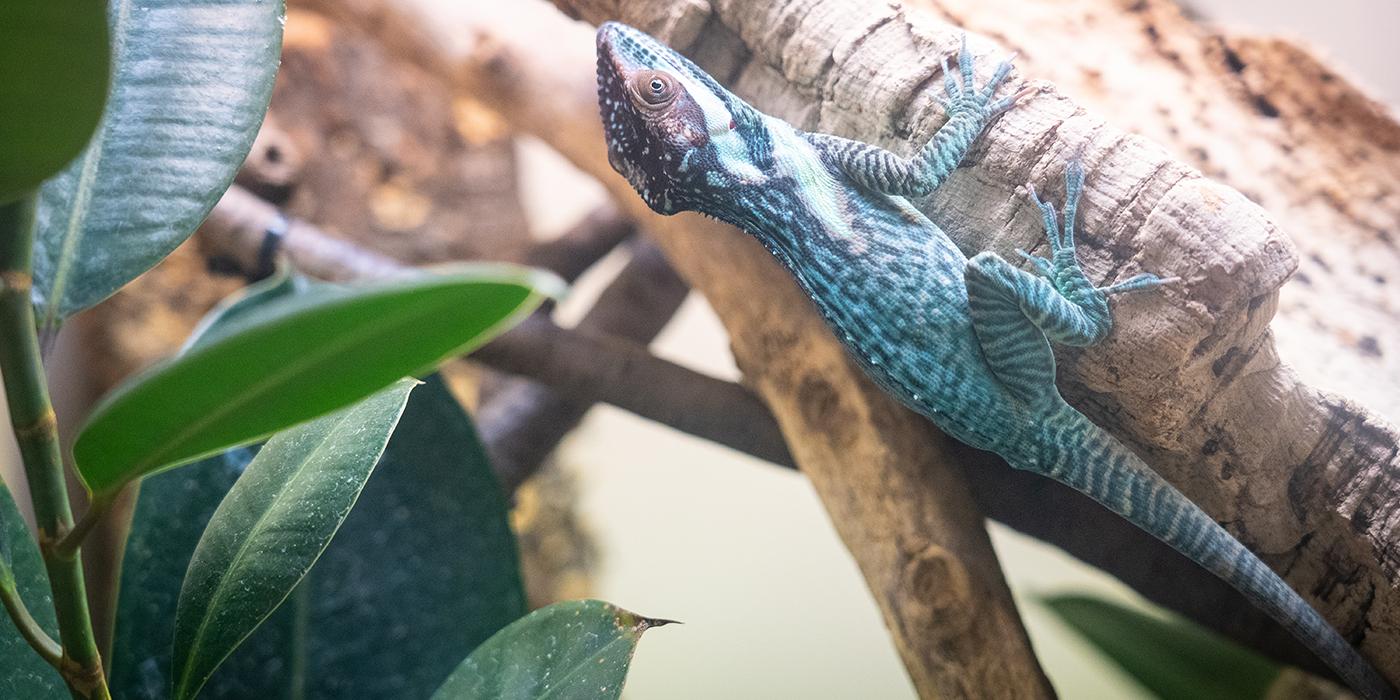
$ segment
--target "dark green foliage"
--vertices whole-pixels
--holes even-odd
[[[1163,619],[1096,598],[1077,595],[1061,595],[1043,599],[1044,604],[1144,686],[1165,700],[1244,700],[1264,697],[1282,669],[1278,665],[1205,629],[1179,618]]]
[[[102,0],[7,0],[0,4],[0,155],[0,204],[38,187],[42,181],[59,171],[86,146],[101,116],[108,89],[110,51],[107,32],[106,5]]]

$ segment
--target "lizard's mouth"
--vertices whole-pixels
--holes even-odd
[[[622,175],[652,208],[662,213],[674,213],[673,207],[665,193],[665,178],[659,176],[660,164],[655,161],[660,148],[628,90],[629,80],[639,72],[648,68],[647,56],[654,56],[655,51],[642,43],[639,32],[618,23],[608,22],[600,26],[597,33],[597,71],[599,107],[607,144],[609,164]]]
[[[634,122],[637,118],[630,101],[626,88],[629,72],[615,47],[618,30],[612,23],[604,23],[597,32],[597,77],[599,108],[608,146],[610,164],[621,173],[619,148],[623,147],[632,137],[637,136]]]

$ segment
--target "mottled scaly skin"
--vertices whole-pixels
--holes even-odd
[[[919,152],[907,159],[873,146],[828,135],[806,133],[751,108],[687,60],[635,29],[611,22],[599,28],[599,96],[611,161],[654,209],[664,214],[691,209],[734,224],[762,242],[789,270],[854,357],[883,388],[960,441],[1002,455],[1012,466],[1047,475],[1080,490],[1223,578],[1296,635],[1356,690],[1373,699],[1396,697],[1390,687],[1326,621],[1254,555],[1108,433],[1064,402],[1054,384],[1055,369],[1049,341],[1084,346],[1103,340],[1111,329],[1108,295],[1156,287],[1168,281],[1145,274],[1108,287],[1094,287],[1078,265],[1072,226],[1084,176],[1077,162],[1067,165],[1064,222],[1038,198],[1050,244],[1050,258],[1027,256],[1034,271],[1029,273],[988,252],[968,259],[941,228],[911,206],[906,197],[928,194],[951,174],[982,130],[1021,95],[997,99],[994,94],[1010,68],[1003,62],[984,88],[974,89],[972,64],[965,48],[959,62],[961,81],[945,66],[947,122]]]

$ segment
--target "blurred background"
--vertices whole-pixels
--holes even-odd
[[[517,497],[516,517],[535,603],[558,597],[600,597],[646,615],[684,620],[685,625],[650,632],[637,653],[626,695],[635,698],[787,697],[791,698],[915,697],[860,574],[842,546],[811,486],[798,474],[676,432],[608,406],[595,407],[553,456],[551,467]],[[274,103],[272,123],[282,139],[259,149],[262,194],[315,223],[413,261],[472,256],[527,240],[556,236],[606,200],[601,188],[533,138],[513,138],[478,105],[450,101],[396,68],[391,54],[308,13],[294,10],[287,23],[289,55]],[[242,283],[235,278],[209,277],[198,252],[186,251],[94,313],[62,340],[54,362],[60,413],[70,426],[101,388],[174,347],[203,308]],[[1050,547],[991,523],[992,537],[1043,665],[1064,698],[1135,698],[1152,696],[1036,601],[1051,592],[1088,592],[1152,614],[1161,614],[1116,581]],[[1299,39],[1379,99],[1400,106],[1400,55],[1392,34],[1400,22],[1400,2],[1334,0],[1328,3],[1218,0],[1186,3],[1186,10],[1205,21],[1249,33],[1279,33]],[[568,21],[542,0],[412,0],[468,38],[474,26],[539,35],[541,41],[591,29]],[[693,293],[651,347],[656,354],[712,376],[739,379],[724,331],[704,300]],[[306,158],[304,179],[327,193],[364,171],[381,181],[363,201],[351,186],[344,201],[275,189],[278,164],[319,149],[343,154],[325,164]],[[345,87],[341,113],[328,121],[360,134],[356,147],[317,121],[288,119],[321,108],[301,103],[286,84],[300,85],[303,95],[328,86]],[[559,310],[562,324],[574,322],[625,259],[619,253],[588,272]],[[460,228],[463,218],[495,232],[491,240],[415,239],[403,233],[444,220]],[[419,120],[412,154],[403,154],[404,135],[380,144],[372,138],[404,115]],[[433,145],[454,128],[466,142],[447,156]],[[7,480],[15,484],[12,446],[0,450]],[[96,373],[66,371],[92,361],[103,358]],[[408,88],[375,87],[375,79],[406,81]],[[1307,379],[1331,387],[1325,373]],[[387,170],[375,156],[397,163]]]

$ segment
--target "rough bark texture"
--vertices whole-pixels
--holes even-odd
[[[1400,488],[1393,476],[1400,463],[1394,427],[1351,402],[1309,387],[1278,359],[1269,327],[1279,288],[1298,263],[1295,249],[1270,216],[1235,190],[1206,177],[1150,141],[1108,123],[1045,82],[1042,92],[999,121],[956,176],[924,206],[969,250],[1043,249],[1038,220],[1022,186],[1030,181],[1058,200],[1064,158],[1082,151],[1091,176],[1081,210],[1083,255],[1092,274],[1105,282],[1143,270],[1182,276],[1186,282],[1160,297],[1136,296],[1117,302],[1118,331],[1101,347],[1062,355],[1061,385],[1071,401],[1140,450],[1156,468],[1260,554],[1352,639],[1393,680],[1400,680],[1400,592],[1396,588]],[[1210,116],[1206,126],[1192,126],[1207,159],[1233,173],[1260,200],[1267,185],[1284,213],[1321,226],[1348,217],[1361,250],[1376,250],[1355,265],[1384,264],[1394,253],[1375,222],[1393,221],[1394,187],[1374,188],[1367,176],[1393,182],[1393,124],[1338,78],[1274,43],[1213,39],[1158,2],[1121,6],[1086,2],[1033,12],[978,6],[957,19],[1015,40],[1000,48],[974,34],[971,45],[986,72],[995,56],[1021,47],[1023,75],[1042,76],[1087,35],[1059,36],[1042,21],[1061,14],[1093,27],[1095,53],[1079,65],[1089,80],[1143,81],[1182,115],[1143,119],[1160,125]],[[668,39],[761,108],[808,129],[836,133],[906,151],[942,123],[935,102],[940,59],[956,47],[958,29],[933,15],[853,0],[798,2],[560,0],[556,3],[591,21],[622,19]],[[830,462],[809,472],[882,603],[907,661],[920,644],[904,634],[908,611],[891,601],[910,594],[884,588],[912,552],[888,534],[895,503],[863,504],[868,478],[908,468],[855,456],[887,419],[857,387],[839,382],[846,367],[805,303],[755,245],[727,230],[679,219],[660,239],[684,274],[709,297],[734,335],[736,357],[783,424],[802,466]],[[490,90],[550,94],[509,113],[525,129],[538,131],[588,170],[607,178],[597,133],[572,140],[540,110],[565,111],[574,122],[591,104],[561,77],[573,67],[554,60],[547,75],[499,82]],[[1389,297],[1370,294],[1354,274],[1347,292],[1319,289],[1317,308],[1355,307],[1360,318],[1382,319]],[[938,483],[926,476],[890,489],[909,500]],[[1296,123],[1341,110],[1352,127]],[[1376,159],[1356,182],[1348,159]],[[888,459],[909,445],[886,438],[879,447]],[[1269,61],[1282,62],[1293,73],[1269,79]],[[1116,45],[1121,21],[1140,29]],[[1292,141],[1319,142],[1288,153]],[[1298,113],[1291,128],[1278,122]]]
[[[683,276],[707,296],[731,331],[734,350],[748,382],[771,407],[799,465],[813,482],[842,537],[864,572],[917,689],[927,697],[1039,697],[1051,692],[1035,661],[967,487],[947,456],[945,438],[928,429],[928,424],[879,391],[848,359],[796,287],[757,244],[730,227],[689,215],[667,218],[653,216],[606,165],[592,91],[591,43],[585,35],[578,44],[553,37],[548,52],[483,48],[463,70],[477,94],[505,112],[514,126],[542,137],[586,171],[602,179],[661,245]]]

